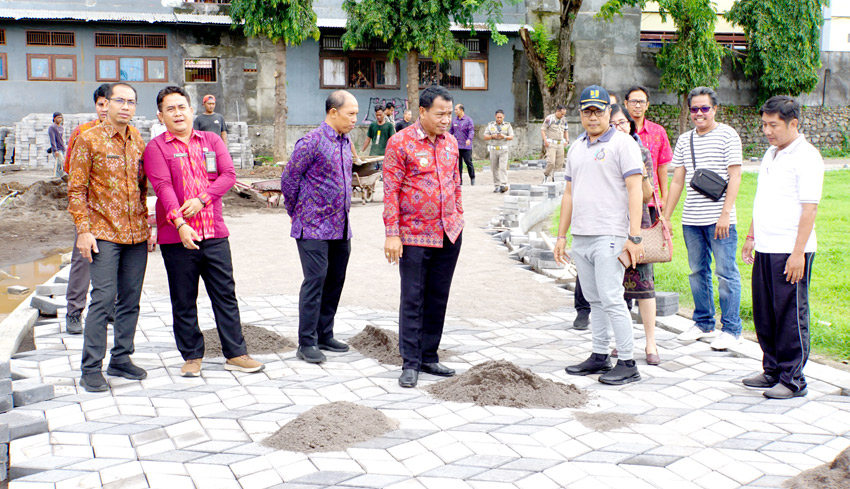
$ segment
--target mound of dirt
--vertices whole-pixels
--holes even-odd
[[[365,356],[387,365],[401,366],[403,362],[399,350],[399,336],[396,332],[384,329],[371,325],[367,325],[362,331],[350,339],[349,345]],[[454,352],[450,350],[438,349],[438,355],[441,359],[454,356]]]
[[[621,428],[627,427],[636,422],[635,416],[623,413],[607,412],[590,413],[584,412],[576,412],[575,417],[581,424],[588,428],[598,431],[610,431]]]
[[[843,451],[830,463],[819,466],[802,472],[794,478],[787,480],[783,483],[783,487],[790,489],[847,489],[850,485],[850,446]]]
[[[280,353],[287,352],[295,349],[297,344],[273,331],[260,327],[247,324],[242,324],[242,330],[246,343],[249,355],[257,354]],[[220,339],[216,328],[201,331],[204,337],[205,351],[205,357],[209,358],[220,357],[223,355]]]
[[[424,389],[439,399],[458,402],[472,402],[479,405],[489,405],[524,408],[577,408],[585,405],[589,394],[572,384],[568,385],[545,379],[508,361],[499,360],[485,362],[473,367],[463,374],[428,386]]]
[[[67,210],[68,205],[66,181],[61,179],[50,179],[27,186],[14,181],[0,184],[0,199],[14,191],[21,193],[5,202],[0,211],[0,241],[3,245],[0,249],[0,266],[11,264],[25,263],[52,254],[57,248],[68,249],[73,245],[74,227],[71,217]]]
[[[262,165],[260,166],[255,166],[249,169],[242,169],[236,170],[238,177],[246,177],[267,179],[280,178],[283,168],[282,166],[266,165]]]
[[[56,178],[48,180],[39,181],[27,187],[17,182],[12,182],[0,184],[0,197],[17,190],[21,193],[13,198],[10,202],[5,205],[12,209],[28,209],[41,211],[48,210],[64,211],[68,209],[67,178],[61,179]]]
[[[397,428],[399,423],[375,409],[344,401],[315,406],[301,414],[260,443],[273,449],[303,452],[321,452],[345,450],[353,445],[382,435]]]

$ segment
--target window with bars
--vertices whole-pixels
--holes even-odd
[[[360,55],[352,56],[341,56],[335,53],[334,55],[327,54],[320,56],[320,88],[351,88],[355,89],[388,88],[394,89],[399,87],[399,62],[390,62],[384,57],[373,57]]]
[[[211,58],[194,58],[184,60],[184,74],[185,82],[190,83],[213,83],[217,82],[217,76],[218,60]]]
[[[96,68],[96,81],[161,82],[167,81],[167,63],[168,59],[164,57],[95,56]]]
[[[5,35],[5,29],[0,29],[0,45],[4,45],[6,44]]]
[[[75,33],[68,31],[41,31],[31,30],[26,32],[26,44],[30,46],[54,46],[75,47]]]
[[[6,53],[0,53],[0,80],[8,80],[7,65],[7,57]]]
[[[76,55],[70,55],[27,54],[27,79],[37,81],[41,80],[46,81],[76,81]]]
[[[488,85],[487,72],[487,60],[479,59],[448,60],[438,64],[431,60],[425,59],[419,61],[419,85],[421,90],[433,85],[441,85],[449,89],[480,90],[486,90]]]
[[[164,34],[144,34],[122,33],[95,33],[95,47],[109,47],[132,48],[167,49],[167,36]]]

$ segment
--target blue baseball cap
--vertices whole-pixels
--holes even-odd
[[[603,87],[596,85],[587,86],[581,93],[580,98],[580,110],[584,110],[589,107],[595,107],[601,110],[607,109],[610,103],[610,97],[608,91]]]

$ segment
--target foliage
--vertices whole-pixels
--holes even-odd
[[[749,41],[749,47],[744,65],[746,75],[756,79],[760,104],[775,95],[796,95],[812,91],[818,83],[818,70],[821,66],[820,55],[821,29],[824,22],[822,7],[829,5],[829,0],[738,0],[725,17],[743,28]]]
[[[544,61],[546,76],[546,86],[553,87],[557,80],[558,66],[558,45],[549,37],[550,35],[546,27],[541,21],[534,25],[534,29],[530,34],[531,39]]]
[[[274,43],[283,42],[290,45],[299,45],[310,36],[318,41],[319,35],[316,12],[312,9],[312,0],[231,0],[229,13],[235,30],[241,28],[247,37],[265,37]]]

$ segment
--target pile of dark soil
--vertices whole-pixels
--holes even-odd
[[[843,451],[830,463],[819,466],[802,472],[795,477],[784,482],[782,486],[791,489],[845,489],[850,488],[850,446]]]
[[[397,333],[393,331],[384,329],[371,325],[367,325],[362,331],[350,339],[349,345],[365,356],[373,359],[381,363],[396,366],[401,366],[403,362],[399,350],[399,337]],[[438,349],[438,355],[440,359],[454,356],[454,352],[450,350]]]
[[[635,416],[623,413],[607,412],[590,413],[584,412],[576,412],[575,417],[581,424],[588,428],[598,431],[610,431],[621,428],[627,427],[636,422]]]
[[[545,379],[508,361],[488,361],[473,367],[461,375],[430,385],[424,389],[436,397],[445,400],[459,402],[472,402],[479,405],[489,405],[524,408],[577,408],[585,405],[588,399],[588,394],[574,385],[568,385]]]
[[[245,339],[249,355],[257,354],[280,353],[291,351],[297,347],[297,344],[273,331],[260,327],[247,324],[242,324],[242,331]],[[204,337],[205,351],[205,358],[221,357],[223,354],[220,339],[216,328],[201,331]]]
[[[240,169],[236,171],[238,177],[245,177],[267,179],[280,178],[283,168],[282,166],[264,165],[257,166],[247,169]]]
[[[223,209],[226,215],[238,215],[243,214],[247,211],[252,211],[258,209],[265,209],[267,206],[267,200],[262,196],[252,191],[238,189],[237,187],[233,187],[222,197]]]
[[[11,264],[24,263],[51,255],[58,247],[67,250],[73,245],[74,235],[74,224],[67,210],[68,204],[66,179],[51,179],[37,182],[29,186],[14,182],[0,184],[0,199],[14,191],[21,192],[6,202],[0,210],[0,239],[0,266]]]
[[[353,445],[382,435],[397,428],[399,423],[377,410],[349,402],[342,401],[316,406],[301,414],[260,443],[273,449],[303,452],[320,452],[345,450]]]
[[[62,211],[67,210],[68,206],[67,185],[67,178],[62,179],[57,178],[53,179],[39,181],[27,187],[17,182],[12,182],[0,184],[0,197],[4,196],[9,193],[16,190],[21,192],[3,207],[7,206],[11,209],[26,209],[43,211],[48,210]]]

